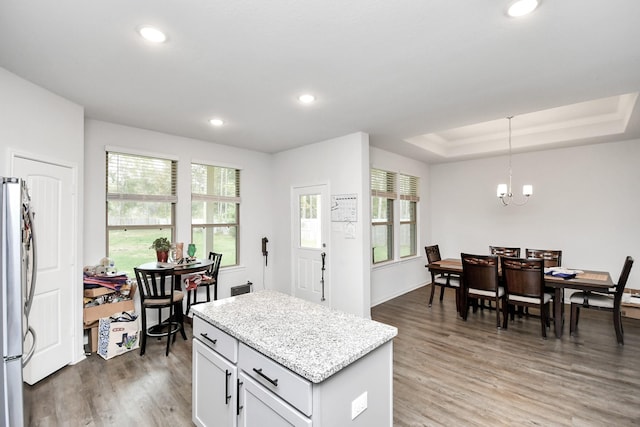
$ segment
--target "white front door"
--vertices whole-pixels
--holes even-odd
[[[34,239],[36,243],[37,277],[32,307],[29,318],[29,325],[35,330],[36,338],[35,354],[23,370],[24,381],[33,384],[72,362],[73,352],[72,335],[74,331],[72,320],[72,303],[77,300],[72,298],[74,246],[73,225],[74,213],[72,196],[73,180],[72,168],[16,157],[14,161],[13,175],[26,180],[31,198],[31,208],[34,214]],[[32,346],[31,338],[25,344],[25,350]]]
[[[292,194],[293,241],[292,255],[294,296],[324,305],[330,306],[329,256],[327,249],[329,217],[330,216],[327,185],[316,185],[318,186],[300,187],[294,188]]]

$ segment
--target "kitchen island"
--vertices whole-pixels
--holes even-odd
[[[193,420],[196,425],[287,426],[392,426],[392,365],[393,361],[392,340],[397,334],[397,328],[325,307],[278,292],[265,290],[194,306],[193,387]]]

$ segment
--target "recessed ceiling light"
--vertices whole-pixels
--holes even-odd
[[[301,103],[305,104],[309,104],[315,101],[316,99],[314,95],[308,94],[303,94],[298,97],[298,99]]]
[[[528,14],[534,11],[540,4],[540,0],[516,0],[511,3],[508,8],[507,12],[510,17],[520,17]]]
[[[224,121],[221,119],[217,118],[213,118],[209,120],[209,121],[212,126],[214,126],[218,127],[224,125]]]
[[[141,36],[145,39],[151,42],[156,43],[161,43],[165,42],[167,38],[165,34],[161,31],[153,27],[149,26],[141,26],[138,31]]]

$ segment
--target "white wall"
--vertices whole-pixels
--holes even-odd
[[[270,244],[273,244],[273,256],[276,282],[273,286],[283,292],[292,293],[291,268],[292,223],[290,194],[292,188],[305,185],[328,184],[330,194],[358,194],[357,213],[358,217],[355,226],[355,239],[346,239],[343,227],[344,223],[331,223],[331,234],[327,249],[327,267],[326,274],[330,277],[331,287],[331,307],[365,317],[370,317],[370,276],[369,251],[370,234],[368,225],[370,216],[369,191],[369,144],[368,135],[363,133],[353,134],[279,153],[274,156],[275,178],[273,182],[274,198],[271,208],[275,215],[275,234],[269,237]]]
[[[640,166],[640,140],[601,144],[513,155],[514,189],[526,183],[533,184],[534,194],[527,205],[502,207],[496,197],[496,185],[507,180],[507,158],[503,157],[434,165],[430,169],[430,200],[432,235],[429,243],[438,243],[443,257],[459,257],[461,252],[488,253],[488,245],[528,247],[563,250],[563,265],[568,267],[609,271],[616,282],[627,254],[640,261]],[[632,270],[628,286],[640,288],[640,269],[637,265]]]
[[[423,247],[428,240],[430,219],[429,215],[429,167],[425,163],[376,148],[372,147],[370,151],[370,163],[373,168],[411,175],[419,178],[419,189],[420,203],[418,203],[418,232],[417,253],[415,257],[400,259],[387,263],[377,265],[372,268],[371,279],[371,300],[373,306],[403,294],[423,285],[429,281],[427,276],[428,272],[425,268],[426,260]],[[395,203],[394,208],[394,216],[399,217],[399,204]],[[398,248],[395,248],[394,253],[398,254]]]
[[[105,147],[110,146],[149,154],[164,155],[178,160],[178,203],[176,217],[176,241],[190,242],[191,206],[190,200],[191,186],[190,164],[194,161],[233,167],[241,169],[240,246],[240,266],[221,268],[219,275],[218,298],[230,296],[230,287],[252,281],[255,289],[271,288],[271,267],[265,269],[261,249],[261,237],[272,234],[273,211],[270,197],[272,190],[270,183],[272,173],[271,156],[257,152],[125,126],[90,119],[86,121],[85,171],[85,214],[86,222],[84,264],[96,264],[106,253],[105,213]],[[149,261],[154,260],[155,254],[149,250]]]
[[[64,302],[66,307],[73,312],[72,318],[74,322],[73,335],[73,363],[84,358],[83,344],[81,291],[82,287],[82,255],[83,199],[83,108],[29,82],[0,67],[0,176],[12,175],[11,158],[16,155],[40,161],[45,161],[72,168],[75,179],[73,191],[75,197],[73,206],[78,219],[74,226],[74,236],[70,236],[70,249],[73,253],[72,258],[72,269],[78,273],[69,279],[73,297],[72,301]]]

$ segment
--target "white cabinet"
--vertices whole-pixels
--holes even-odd
[[[228,334],[195,315],[193,326],[193,421],[197,426],[268,427],[290,426],[301,427],[332,427],[339,426],[362,427],[387,427],[392,425],[392,372],[393,352],[392,341],[386,342],[318,383],[313,382]]]
[[[271,392],[256,382],[249,376],[242,371],[239,375],[240,379],[240,386],[239,390],[241,406],[238,419],[238,426],[243,427],[268,426],[271,427],[307,427],[312,426],[312,421],[297,411],[291,406]]]
[[[209,324],[195,317],[194,326],[192,379],[192,419],[195,424],[202,427],[213,427],[218,426],[235,427],[237,423],[237,393],[238,387],[237,368],[235,364],[237,360],[237,341],[233,338]],[[228,359],[222,355],[232,359]]]

